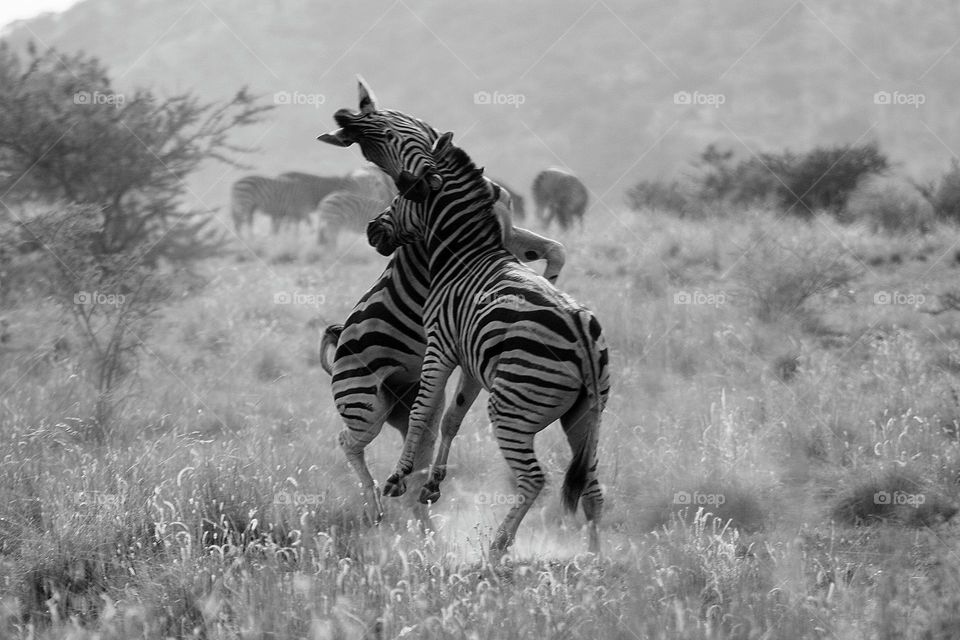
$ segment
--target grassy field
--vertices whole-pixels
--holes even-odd
[[[106,445],[85,438],[94,407],[79,342],[67,317],[36,287],[8,293],[0,365],[0,637],[8,638],[788,638],[960,638],[960,538],[954,516],[960,470],[960,314],[939,309],[960,287],[960,229],[940,225],[927,235],[888,237],[823,219],[800,223],[757,210],[707,220],[680,220],[660,213],[594,212],[585,233],[558,234],[569,250],[560,286],[597,312],[611,348],[613,391],[601,431],[600,472],[606,491],[601,558],[589,557],[579,519],[561,513],[558,487],[570,453],[557,425],[537,439],[538,456],[549,472],[549,484],[527,517],[505,565],[492,570],[483,564],[484,551],[512,496],[509,474],[486,423],[483,397],[471,411],[451,454],[452,469],[427,537],[411,522],[408,500],[388,501],[386,520],[377,529],[364,525],[357,483],[334,439],[341,426],[316,354],[320,327],[342,319],[386,263],[358,236],[344,236],[336,254],[319,251],[309,234],[257,239],[181,278],[145,340],[138,379],[119,408]],[[377,479],[386,478],[401,441],[388,427],[367,456]]]

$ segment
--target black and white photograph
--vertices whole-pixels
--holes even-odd
[[[960,640],[960,4],[941,0],[634,1],[630,0],[2,0],[0,7],[0,640],[841,640]]]

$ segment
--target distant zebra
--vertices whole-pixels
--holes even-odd
[[[524,198],[519,192],[508,186],[502,181],[498,179],[491,179],[498,185],[508,193],[510,197],[511,207],[511,211],[514,220],[525,220],[526,215]]]
[[[423,316],[427,342],[417,397],[410,411],[410,423],[399,462],[384,488],[384,495],[398,496],[406,492],[404,477],[410,474],[419,442],[440,409],[447,380],[457,366],[491,393],[487,411],[499,446],[514,475],[520,495],[496,533],[490,552],[493,563],[512,543],[519,525],[544,485],[544,476],[534,454],[534,435],[559,418],[574,455],[561,488],[564,508],[574,512],[581,498],[588,523],[590,551],[599,551],[598,525],[604,500],[596,471],[600,418],[609,394],[608,353],[598,321],[590,311],[517,263],[502,245],[499,222],[491,210],[497,190],[462,150],[452,145],[452,134],[446,133],[433,144],[435,167],[443,185],[420,204],[396,197],[390,208],[368,225],[368,241],[384,256],[401,246],[419,240],[426,241],[431,281]],[[446,470],[447,455],[456,431],[445,431],[429,480],[421,492],[421,501],[436,501]]]
[[[339,435],[339,444],[360,480],[366,501],[366,512],[372,521],[379,521],[382,511],[378,490],[365,461],[365,448],[377,437],[385,421],[406,435],[409,409],[416,395],[426,342],[422,313],[430,280],[424,244],[416,243],[398,249],[377,281],[365,292],[343,325],[331,325],[324,331],[320,347],[322,367],[330,374],[333,399],[345,425]],[[439,133],[427,123],[398,111],[378,109],[372,93],[361,79],[359,86],[359,114],[343,108],[334,115],[339,128],[317,139],[343,148],[358,143],[366,159],[376,164],[390,176],[400,191],[410,197],[425,197],[438,183],[430,175],[433,160],[430,150]],[[566,258],[562,244],[517,227],[504,234],[507,248],[522,261],[546,260],[545,277],[555,282]],[[480,390],[479,384],[462,375],[460,384],[440,426],[441,431],[456,431]],[[433,429],[421,441],[412,467],[416,470],[428,468],[433,452]],[[496,208],[501,221],[510,217],[501,203]],[[417,517],[425,518],[422,508]]]
[[[385,209],[397,192],[392,180],[376,166],[353,171],[344,182],[343,188],[328,195],[320,202],[318,215],[319,227],[317,239],[320,245],[335,246],[340,232],[344,230],[362,233],[370,220]]]
[[[325,177],[297,172],[290,172],[275,178],[259,176],[247,176],[235,182],[232,187],[231,200],[231,212],[237,233],[241,232],[244,226],[251,229],[254,213],[259,211],[272,217],[272,232],[276,234],[283,225],[296,225],[305,220],[309,221],[309,215],[318,208],[319,203],[324,197],[342,186],[344,177]]]
[[[574,219],[579,219],[581,229],[583,224],[583,216],[588,203],[588,193],[586,188],[576,176],[558,168],[549,168],[539,173],[535,178],[532,185],[533,198],[536,210],[536,218],[542,222],[545,228],[548,228],[555,219],[562,230],[568,229],[573,223]]]

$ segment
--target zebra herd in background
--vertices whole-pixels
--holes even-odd
[[[489,553],[494,563],[512,543],[519,524],[544,482],[533,452],[533,435],[559,417],[575,456],[565,479],[564,505],[574,509],[581,497],[590,528],[590,549],[597,552],[602,493],[596,476],[599,421],[609,390],[608,359],[599,324],[591,314],[552,286],[563,263],[563,248],[559,243],[512,225],[512,199],[501,187],[483,177],[461,150],[450,167],[449,140],[424,122],[397,111],[379,109],[371,92],[360,80],[359,113],[342,108],[334,116],[339,128],[318,138],[341,148],[358,143],[365,158],[387,173],[399,189],[389,209],[368,226],[368,240],[393,256],[381,276],[359,301],[343,325],[329,325],[323,333],[321,362],[330,375],[335,405],[345,424],[338,441],[361,480],[371,518],[376,522],[383,514],[375,484],[364,461],[364,450],[388,421],[405,435],[403,453],[383,492],[394,497],[405,492],[404,477],[428,466],[444,401],[444,382],[459,364],[462,371],[456,395],[440,421],[441,447],[428,480],[420,494],[420,503],[436,501],[452,440],[482,386],[492,392],[488,409],[501,449],[512,469],[522,496],[501,525]],[[385,235],[386,218],[407,206],[419,211],[419,224]],[[548,259],[544,278],[514,260]]]
[[[363,232],[368,221],[385,208],[398,192],[394,181],[374,164],[344,176],[326,177],[300,172],[285,172],[274,178],[259,176],[247,176],[235,181],[231,191],[231,212],[237,234],[252,228],[254,213],[260,212],[270,217],[272,232],[276,235],[281,229],[297,228],[302,223],[311,224],[311,214],[316,211],[318,220],[317,243],[323,246],[335,246],[341,231]],[[588,202],[587,190],[581,181],[573,175],[560,169],[551,168],[540,172],[533,181],[533,196],[536,209],[536,218],[547,230],[555,220],[560,228],[566,230],[578,219],[582,228],[584,212]],[[508,192],[513,219],[525,220],[525,204],[522,196],[499,180],[494,181]]]

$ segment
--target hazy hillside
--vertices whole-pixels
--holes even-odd
[[[565,165],[584,177],[595,194],[613,206],[621,203],[623,190],[639,178],[672,175],[708,142],[722,141],[742,153],[788,147],[801,150],[814,144],[876,139],[913,177],[932,177],[946,167],[953,149],[960,148],[960,123],[947,115],[959,96],[952,75],[960,48],[954,48],[960,13],[951,3],[729,2],[720,4],[611,1],[594,3],[488,0],[479,3],[358,1],[347,3],[234,0],[85,0],[63,15],[42,17],[7,29],[7,38],[20,46],[30,40],[68,50],[82,49],[97,55],[112,68],[121,86],[150,85],[169,91],[191,89],[209,98],[225,98],[245,83],[272,102],[275,92],[322,94],[324,104],[279,105],[269,122],[240,134],[262,150],[248,162],[265,172],[297,168],[318,172],[340,172],[359,163],[360,158],[314,142],[316,134],[331,127],[333,110],[355,104],[354,73],[366,75],[385,105],[407,110],[459,135],[464,144],[494,173],[526,190],[535,172],[546,165]],[[198,194],[211,205],[222,205],[235,172],[218,168],[201,177]],[[923,105],[876,105],[876,91],[923,94]],[[674,104],[674,92],[723,95],[719,106]],[[521,94],[523,104],[474,104],[475,92]]]

